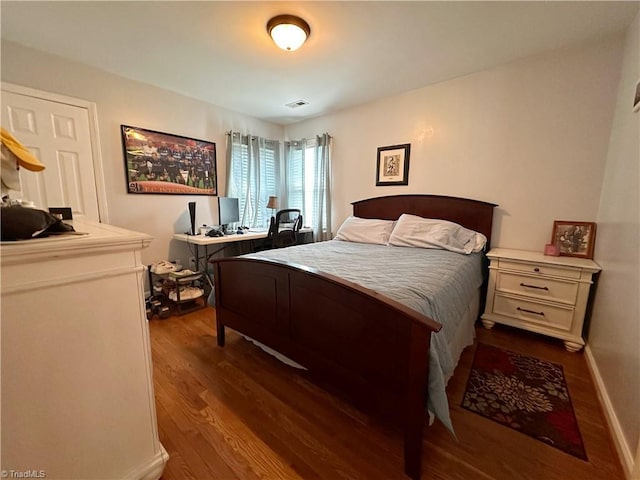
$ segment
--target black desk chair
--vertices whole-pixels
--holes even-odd
[[[275,217],[271,217],[271,220],[266,243],[272,248],[280,248],[298,244],[298,234],[303,222],[303,218],[299,209],[285,209],[277,212]]]

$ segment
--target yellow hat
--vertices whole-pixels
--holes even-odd
[[[46,168],[44,164],[43,164],[31,153],[14,137],[7,131],[3,128],[0,128],[1,132],[1,143],[9,149],[18,159],[19,165],[31,171],[40,171]]]

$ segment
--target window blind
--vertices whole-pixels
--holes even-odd
[[[277,195],[280,171],[279,166],[279,142],[232,132],[229,136],[229,144],[227,152],[228,168],[228,175],[227,196],[239,198],[240,221],[242,225],[253,227],[266,227],[271,213],[267,212],[266,205],[270,195]]]

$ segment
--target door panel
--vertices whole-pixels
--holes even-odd
[[[88,219],[99,221],[98,200],[96,190],[90,132],[89,112],[86,108],[15,93],[2,90],[2,126],[8,130],[47,167],[43,172],[31,172],[25,169],[20,169],[21,191],[11,196],[33,201],[38,208],[59,207],[71,207],[75,216],[83,216]]]

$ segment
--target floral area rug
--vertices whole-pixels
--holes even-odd
[[[535,358],[484,344],[479,342],[461,407],[526,434],[581,459],[586,461],[587,457],[569,395],[562,366]]]

